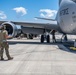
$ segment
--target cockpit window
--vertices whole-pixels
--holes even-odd
[[[72,0],[72,1],[76,3],[76,0]]]

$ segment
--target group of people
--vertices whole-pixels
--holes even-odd
[[[5,48],[6,55],[8,59],[8,60],[12,60],[14,58],[10,56],[9,51],[9,45],[7,41],[8,38],[13,38],[10,36],[8,36],[8,32],[6,30],[6,26],[0,26],[0,60],[4,60],[3,56],[4,50]]]

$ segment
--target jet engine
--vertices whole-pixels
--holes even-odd
[[[18,35],[20,33],[21,29],[18,29],[16,25],[11,22],[5,22],[0,25],[5,25],[6,27],[7,32],[8,30],[8,35],[10,35],[14,37]]]

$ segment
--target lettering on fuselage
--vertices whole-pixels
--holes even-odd
[[[70,8],[67,8],[60,11],[60,16],[66,15],[70,14],[69,13],[68,9]]]

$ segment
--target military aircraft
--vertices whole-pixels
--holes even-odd
[[[64,34],[64,35],[69,34],[71,34],[76,35],[76,0],[59,0],[59,9],[57,13],[57,15],[55,19],[54,21],[54,19],[40,18],[38,19],[50,20],[50,23],[36,23],[32,22],[34,23],[28,22],[19,22],[9,21],[11,22],[7,21],[0,21],[1,26],[2,25],[6,25],[6,29],[8,32],[10,36],[11,33],[12,36],[16,36],[18,32],[16,25],[21,25],[21,29],[23,33],[28,33],[37,34],[41,34],[41,42],[44,42],[44,36],[46,36],[46,41],[49,42],[50,42],[50,35],[48,34],[44,34],[47,32],[51,33],[49,32],[52,30],[54,30]]]

